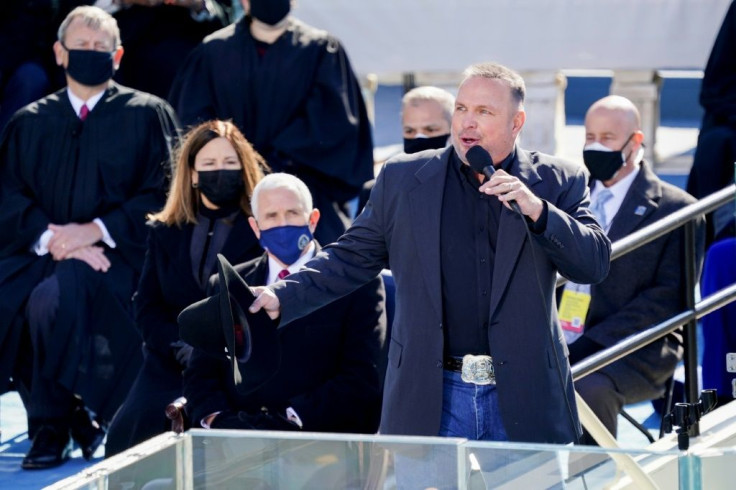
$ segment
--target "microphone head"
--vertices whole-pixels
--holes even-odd
[[[480,174],[484,174],[484,170],[489,167],[493,171],[493,163],[492,158],[487,150],[479,145],[475,145],[466,152],[466,158],[472,169]]]

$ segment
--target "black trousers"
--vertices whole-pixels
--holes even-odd
[[[625,403],[625,398],[623,394],[618,392],[612,379],[604,373],[593,373],[582,378],[575,382],[575,389],[589,406],[610,433],[616,438],[617,428],[618,416]],[[585,431],[581,443],[591,445],[596,444],[590,435]]]
[[[183,394],[182,370],[172,355],[167,358],[143,346],[144,362],[125,400],[115,415],[109,427],[105,449],[106,457],[112,456],[161,433],[171,430],[171,421],[165,417],[165,407]]]

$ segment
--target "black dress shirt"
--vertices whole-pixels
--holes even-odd
[[[440,230],[440,249],[445,355],[462,356],[466,354],[489,354],[488,335],[491,287],[497,239],[497,233],[502,207],[501,203],[496,196],[489,196],[478,191],[480,184],[476,173],[453,153],[449,161],[444,191]],[[516,154],[515,149],[497,167],[509,171]]]

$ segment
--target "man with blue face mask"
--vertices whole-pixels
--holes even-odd
[[[69,458],[72,438],[81,446],[84,458],[90,459],[104,438],[104,424],[112,418],[132,383],[140,363],[141,339],[133,324],[131,302],[145,254],[145,215],[163,207],[172,144],[178,130],[173,108],[159,98],[115,84],[112,79],[124,53],[115,19],[97,7],[74,8],[60,25],[54,51],[56,61],[66,72],[67,87],[17,111],[4,131],[0,145],[0,261],[0,295],[3,299],[0,320],[0,393],[17,388],[27,409],[31,447],[21,466],[25,469],[41,469],[59,465]],[[87,409],[96,413],[97,421],[93,424]]]
[[[252,393],[244,394],[238,392],[233,382],[232,368],[224,357],[218,358],[195,348],[185,373],[184,392],[193,427],[251,429],[373,433],[377,430],[380,408],[382,377],[377,367],[385,338],[384,289],[380,278],[376,277],[363,287],[295,322],[292,328],[279,330],[281,365],[274,378]],[[250,286],[269,285],[297,271],[319,251],[320,245],[312,238],[321,213],[312,207],[312,198],[304,182],[289,174],[275,173],[267,176],[256,185],[251,200],[253,216],[248,220],[266,253],[259,258],[234,267]]]
[[[596,352],[612,346],[628,336],[655,325],[685,309],[685,293],[683,233],[682,227],[613,261],[607,279],[591,286],[566,283],[559,307],[561,324],[570,350],[570,364],[575,363]],[[693,197],[658,178],[643,158],[644,135],[641,130],[639,112],[631,101],[621,96],[608,96],[596,102],[589,108],[585,119],[586,141],[583,151],[584,162],[591,175],[591,208],[612,243],[695,201]],[[577,381],[575,388],[612,434],[616,436],[617,418],[623,405],[660,397],[682,354],[682,336],[680,331],[659,340]],[[701,263],[703,230],[701,225],[698,239]],[[586,434],[585,441],[592,444],[592,439]]]

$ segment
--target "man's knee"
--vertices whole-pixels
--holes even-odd
[[[607,375],[600,373],[593,373],[575,382],[575,388],[583,399],[588,403],[594,411],[600,406],[610,407],[610,403],[618,404],[617,401],[622,398],[618,393],[612,379]]]
[[[55,316],[59,306],[59,298],[60,294],[58,278],[53,274],[39,283],[30,293],[26,309],[26,317],[32,331],[35,331],[39,326],[47,324],[51,322]]]

